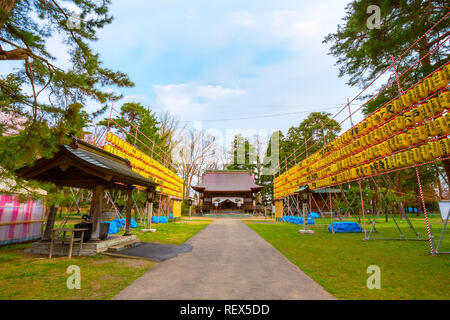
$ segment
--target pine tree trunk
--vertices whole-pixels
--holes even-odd
[[[0,10],[4,11],[6,13],[10,13],[14,7],[17,1],[18,0],[0,0]]]
[[[418,202],[417,212],[416,216],[419,216],[421,211],[422,211],[422,206],[421,199],[420,197],[418,188],[415,188],[416,198],[417,204]]]
[[[15,7],[17,0],[0,0],[0,31],[2,30],[3,26],[4,22],[5,23],[14,7]]]
[[[447,159],[442,161],[444,169],[446,173],[447,177],[447,181],[450,181],[450,159]],[[450,192],[448,192],[447,195],[447,200],[450,200]]]
[[[436,174],[436,178],[439,192],[439,198],[441,201],[443,197],[443,193],[441,181],[439,176],[439,172],[437,170]]]
[[[401,171],[398,171],[397,174],[397,188],[398,196],[400,197],[402,196],[401,179]],[[404,207],[402,206],[400,202],[400,205],[395,208],[397,209],[401,219],[403,219],[405,218],[404,213],[405,212],[399,209]]]

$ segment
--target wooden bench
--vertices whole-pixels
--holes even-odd
[[[53,249],[55,243],[55,239],[57,241],[61,241],[61,246],[62,250],[64,249],[64,245],[66,240],[69,241],[69,249],[68,258],[71,259],[73,247],[73,243],[80,242],[79,255],[81,255],[82,245],[83,245],[84,233],[84,232],[89,230],[85,228],[65,228],[61,229],[53,229],[52,232],[50,247],[49,254],[49,258],[51,258],[52,257]],[[62,232],[64,237],[56,239],[56,234],[58,232]],[[79,238],[75,238],[75,232],[78,232],[77,231],[81,232],[81,237]],[[68,238],[66,238],[66,233],[71,233],[71,236]]]

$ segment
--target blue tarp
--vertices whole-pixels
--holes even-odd
[[[309,215],[309,217],[311,217],[315,219],[318,218],[320,218],[320,215],[319,214],[315,212],[311,212]]]
[[[303,219],[302,217],[288,216],[284,216],[282,220],[280,221],[284,221],[286,222],[295,224],[302,225],[304,224]],[[310,216],[307,221],[309,225],[314,225],[315,223],[314,221]]]
[[[108,234],[117,234],[119,232],[119,228],[117,227],[115,223],[108,221],[103,221],[103,223],[108,223],[109,225]]]
[[[329,232],[342,233],[351,233],[356,232],[354,233],[362,232],[362,228],[361,227],[358,223],[354,222],[344,221],[346,222],[333,222],[328,228]]]
[[[168,218],[164,216],[153,216],[152,219],[152,223],[168,223]]]
[[[125,226],[125,219],[115,219],[111,222],[118,228],[124,228]],[[131,221],[131,225],[130,223],[131,228],[137,228],[138,226],[137,222],[132,217]]]
[[[417,213],[417,208],[415,208],[409,207],[408,209],[407,207],[407,212],[410,213]]]

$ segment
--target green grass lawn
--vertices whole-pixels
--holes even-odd
[[[142,233],[140,230],[143,228],[132,229],[132,233],[136,235],[139,240],[146,242],[152,242],[166,244],[182,244],[204,228],[212,221],[210,220],[196,220],[198,221],[181,222],[161,224],[152,224],[152,229],[156,229],[155,233],[150,232]]]
[[[166,244],[182,244],[209,224],[212,220],[190,220],[192,221],[181,220],[181,221],[162,224],[152,223],[151,229],[157,229],[156,233],[148,232],[145,233],[141,232],[142,227],[131,229],[132,233],[137,236],[137,238],[144,242],[152,242]],[[67,222],[64,228],[72,228],[78,221],[76,222]],[[123,228],[119,230],[119,235],[125,233]]]
[[[60,257],[49,259],[42,256],[33,255],[24,253],[24,249],[31,246],[29,243],[24,245],[13,245],[0,248],[0,299],[15,300],[24,299],[29,300],[42,299],[75,300],[84,299],[109,299],[142,275],[155,264],[151,261],[140,259],[131,259],[113,258],[101,255],[93,257],[74,257],[70,260],[65,257]],[[69,290],[66,285],[67,278],[71,275],[66,273],[67,268],[72,265],[80,266],[81,276],[81,290]]]
[[[297,230],[304,227],[291,224],[275,224],[247,223],[249,227],[274,246],[279,251],[332,294],[341,299],[450,299],[450,282],[448,276],[450,272],[450,255],[442,255],[434,257],[430,255],[428,241],[397,241],[379,240],[363,241],[363,234],[331,234],[327,229],[331,219],[317,219],[317,225],[312,227],[316,234],[311,235],[300,235]],[[371,265],[378,265],[381,270],[381,289],[369,290],[366,286],[366,282],[369,275],[366,268]],[[378,237],[399,237],[398,231],[392,221],[386,222],[380,220],[376,225],[378,232],[373,236]],[[424,220],[418,221],[412,223],[422,237],[426,238],[426,230]],[[433,219],[433,228],[437,242],[443,226],[439,219]],[[450,230],[448,230],[440,251],[450,251]],[[408,237],[413,237],[413,233],[408,227],[405,221],[399,221],[400,226]]]
[[[0,300],[11,299],[53,299],[63,300],[72,299],[110,299],[155,265],[155,263],[144,259],[128,259],[99,255],[92,257],[80,257],[74,256],[70,260],[66,257],[55,257],[51,259],[41,256],[24,253],[24,249],[29,248],[31,244],[0,246]],[[152,228],[158,229],[156,233],[142,233],[137,229],[133,229],[133,233],[137,235],[142,241],[169,244],[182,244],[206,226],[211,221],[194,221],[196,222],[184,223],[153,224]],[[70,275],[65,272],[70,265],[79,265],[81,272],[81,290],[68,290],[66,284],[67,279]],[[68,223],[65,227],[71,227],[72,223]]]

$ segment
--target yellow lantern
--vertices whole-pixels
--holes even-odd
[[[450,154],[450,139],[448,138],[443,139],[439,140],[439,145],[444,156]]]
[[[380,122],[383,122],[388,119],[388,114],[386,108],[387,107],[383,107],[379,109]]]
[[[434,115],[433,109],[431,107],[428,103],[425,103],[421,105],[420,108],[422,108],[423,114],[424,114],[426,119],[429,118],[433,117]]]
[[[409,139],[408,140],[408,135],[405,133],[403,133],[399,135],[401,142],[400,144],[401,148],[405,148],[410,146],[411,145]]]
[[[441,89],[447,87],[449,80],[447,79],[443,70],[441,70],[434,73],[433,72],[432,79],[433,85],[436,90]]]
[[[447,109],[450,108],[450,91],[447,91],[440,94],[439,99],[440,104],[442,107]]]
[[[432,77],[427,77],[423,82],[427,91],[427,95],[428,94],[435,92],[437,89],[434,85],[432,79]]]
[[[444,154],[440,146],[439,142],[435,141],[428,144],[430,145],[430,149],[432,154],[434,158],[439,158],[443,156]]]
[[[425,85],[423,83],[419,83],[414,86],[413,89],[416,95],[419,99],[422,99],[427,97],[427,93]]]
[[[389,119],[393,117],[397,112],[393,104],[394,103],[390,103],[386,106],[387,118]]]
[[[381,155],[380,152],[380,146],[378,145],[374,145],[372,148],[375,158],[379,157]]]
[[[395,151],[397,149],[395,139],[395,135],[394,137],[389,139],[386,141],[390,150],[393,151]]]
[[[423,159],[421,155],[420,147],[419,147],[412,149],[412,150],[415,163],[419,163],[423,162]]]
[[[425,145],[420,146],[420,152],[421,156],[424,161],[429,161],[431,158],[431,151],[428,144],[423,144]]]
[[[390,121],[387,125],[389,126],[389,130],[391,135],[394,134],[398,131],[398,129],[395,122],[395,117],[394,119]]]
[[[402,103],[401,99],[397,99],[392,102],[393,108],[394,106],[395,113],[400,113],[405,107]]]
[[[419,102],[419,98],[416,94],[414,90],[415,89],[411,89],[407,91],[406,94],[407,95],[409,100],[411,103],[412,104],[416,103],[418,100]]]
[[[443,69],[445,76],[447,80],[450,80],[450,63],[446,65]]]
[[[390,156],[385,158],[385,164],[387,169],[390,170],[395,169],[396,167],[396,163],[394,157],[395,156]]]
[[[397,116],[395,119],[395,123],[397,128],[399,131],[405,129],[405,121],[403,117],[401,116]]]
[[[412,111],[411,111],[414,118],[414,122],[416,123],[420,123],[421,122],[425,119],[423,113],[421,112],[419,107],[415,107],[417,108],[412,109]]]
[[[350,177],[351,179],[355,179],[359,176],[357,174],[357,170],[356,168],[352,168],[351,170],[350,168]]]
[[[414,145],[418,143],[419,141],[419,137],[416,135],[414,130],[409,130],[407,133],[407,137],[409,144],[410,145]]]
[[[401,101],[403,106],[405,107],[403,108],[407,108],[410,107],[413,103],[414,102],[410,100],[408,95],[406,94],[404,94],[400,96],[400,101]]]
[[[433,115],[435,115],[442,112],[445,109],[440,104],[439,98],[433,98],[428,101],[428,105],[431,109],[433,113]]]
[[[425,141],[429,138],[428,137],[427,131],[424,125],[423,125],[416,127],[414,130],[416,135],[419,139],[421,141]]]
[[[381,153],[384,157],[385,156],[391,153],[393,150],[392,151],[387,141],[384,141],[381,145],[381,151],[382,149]]]
[[[414,118],[412,112],[410,111],[408,111],[404,113],[403,116],[406,128],[407,127],[409,127],[415,124]]]
[[[379,112],[377,111],[376,113],[372,115],[372,122],[374,126],[378,126],[380,124],[381,120],[381,118]]]
[[[400,136],[401,135],[398,135],[394,136],[392,140],[393,140],[393,144],[394,146],[393,150],[395,151],[399,149],[401,149],[403,144],[402,139]]]
[[[379,172],[383,172],[387,170],[385,161],[386,160],[382,159],[377,161],[378,163],[378,170]]]
[[[407,150],[406,152],[405,150],[406,157],[406,161],[408,165],[412,165],[416,162],[415,161],[414,155],[412,150]]]
[[[366,160],[370,160],[374,158],[374,152],[372,147],[369,147],[366,151]]]
[[[438,135],[438,131],[435,125],[434,121],[429,121],[425,123],[425,127],[427,134],[429,137],[433,137],[437,135]]]
[[[448,127],[444,117],[443,118],[442,116],[437,118],[433,121],[438,133],[438,135],[442,136],[443,135],[448,135],[450,132],[450,128]]]
[[[386,124],[380,127],[381,129],[382,138],[383,140],[389,137],[390,135],[390,133],[389,126]]]

